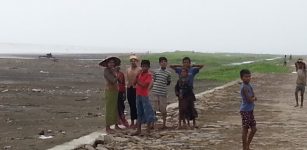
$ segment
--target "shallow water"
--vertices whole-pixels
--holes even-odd
[[[24,56],[16,56],[4,55],[0,55],[0,59],[39,59],[35,57],[34,57],[26,56],[28,57]]]

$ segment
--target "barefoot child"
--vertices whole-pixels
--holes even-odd
[[[254,103],[257,99],[255,96],[253,89],[250,83],[251,77],[251,73],[250,71],[246,69],[242,69],[240,72],[240,76],[243,83],[241,84],[240,93],[242,100],[240,108],[240,112],[242,120],[242,138],[243,150],[247,150],[251,149],[249,147],[252,140],[257,130],[256,127],[256,122],[254,118],[253,112],[254,108]],[[250,127],[251,131],[249,133],[249,129]]]
[[[160,57],[159,60],[160,68],[156,70],[155,71],[153,75],[153,83],[151,91],[152,95],[152,102],[155,113],[156,111],[160,111],[162,115],[163,124],[162,129],[166,128],[166,118],[167,114],[166,110],[167,104],[167,86],[170,85],[171,81],[171,73],[166,69],[167,65],[167,58],[163,57]]]
[[[306,81],[306,66],[302,59],[300,57],[296,63],[295,63],[297,74],[299,76],[297,76],[295,94],[296,103],[295,107],[298,107],[299,106],[298,99],[298,92],[300,92],[301,98],[301,106],[299,107],[303,107],[304,91],[305,91]]]
[[[150,133],[151,125],[155,120],[155,116],[151,104],[149,100],[149,87],[152,81],[152,76],[150,72],[148,71],[150,67],[150,61],[148,60],[142,60],[141,65],[142,70],[141,71],[137,76],[135,82],[136,86],[136,90],[137,98],[136,96],[137,117],[137,131],[132,135],[139,135],[141,132],[141,125],[144,123],[148,124],[147,125],[147,133]]]
[[[124,103],[126,99],[126,93],[125,82],[125,78],[124,73],[120,71],[120,67],[118,65],[116,68],[116,71],[118,79],[118,110],[119,120],[119,124],[121,124],[125,126],[127,129],[129,126],[128,121],[126,120],[124,112],[125,108],[125,103]],[[117,125],[116,128],[119,128]]]
[[[188,70],[187,68],[182,68],[180,76],[175,87],[175,92],[177,97],[178,95],[179,105],[179,115],[178,129],[182,129],[181,122],[182,121],[186,127],[185,120],[187,120],[189,127],[190,125],[189,121],[192,120],[193,120],[193,128],[195,128],[196,124],[195,117],[196,119],[198,115],[196,110],[194,106],[195,96],[193,92],[192,86],[189,85]]]
[[[191,65],[191,59],[188,57],[184,57],[182,60],[182,65],[170,65],[171,68],[175,70],[175,71],[180,77],[182,69],[183,68],[187,68],[188,70],[188,82],[189,86],[193,89],[192,90],[194,96],[193,87],[194,79],[195,75],[199,73],[199,70],[203,68],[204,65],[198,64]],[[185,121],[184,119],[183,121]],[[195,126],[196,128],[196,125]]]
[[[103,61],[99,63],[99,65],[105,67],[104,72],[104,77],[106,81],[105,96],[105,104],[106,110],[105,114],[106,128],[106,132],[108,133],[112,133],[115,131],[110,128],[111,125],[116,125],[117,127],[118,117],[118,108],[117,104],[118,98],[118,88],[117,79],[118,81],[116,70],[115,72],[115,67],[120,65],[120,59],[116,57],[108,57],[103,60]]]
[[[139,62],[139,58],[135,55],[131,55],[129,58],[131,66],[127,69],[127,97],[130,108],[130,116],[131,122],[130,126],[131,128],[135,128],[135,122],[134,122],[137,118],[136,98],[136,88],[134,82],[138,73],[140,72],[141,68],[142,67],[138,67],[137,63]]]

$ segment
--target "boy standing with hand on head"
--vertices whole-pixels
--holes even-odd
[[[255,96],[253,89],[250,83],[251,77],[251,73],[250,71],[246,69],[242,69],[240,72],[240,75],[241,79],[243,82],[241,85],[240,90],[240,94],[242,98],[242,100],[240,108],[240,112],[242,120],[242,136],[243,150],[247,150],[251,149],[249,147],[252,140],[257,130],[256,126],[256,122],[254,118],[253,112],[255,104],[253,103],[258,100],[257,99]],[[249,129],[250,127],[251,131],[249,133]]]
[[[197,73],[199,73],[199,70],[203,68],[204,65],[192,65],[191,63],[191,59],[188,57],[184,57],[182,60],[182,65],[170,65],[170,68],[174,69],[175,72],[180,76],[182,69],[183,68],[187,68],[188,70],[189,85],[193,87],[194,78]]]
[[[162,115],[163,124],[162,129],[166,128],[166,120],[167,114],[166,110],[167,104],[167,86],[170,85],[171,81],[171,73],[166,69],[167,65],[167,58],[165,57],[160,57],[159,60],[160,68],[155,71],[153,75],[153,83],[151,91],[152,93],[152,102],[154,110],[155,111],[160,111]]]
[[[298,107],[299,106],[298,99],[298,92],[300,92],[301,98],[301,106],[300,106],[302,109],[303,105],[304,95],[306,83],[306,65],[303,61],[303,59],[299,58],[297,62],[295,64],[296,69],[297,73],[298,76],[297,76],[295,94],[296,103],[295,107]]]
[[[149,100],[149,87],[152,81],[152,76],[150,72],[148,71],[150,67],[150,61],[148,60],[142,60],[141,62],[141,66],[142,70],[141,71],[136,77],[135,83],[136,87],[136,96],[137,118],[137,131],[133,134],[131,135],[137,135],[141,134],[141,125],[144,123],[148,124],[147,125],[147,133],[150,133],[151,125],[155,121],[155,117],[154,112],[152,108],[151,104]]]

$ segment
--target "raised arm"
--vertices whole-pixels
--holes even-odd
[[[174,65],[170,65],[168,66],[174,70],[178,67],[182,67],[182,65],[176,64],[172,64]]]
[[[201,69],[205,66],[203,65],[195,64],[191,66],[194,67]]]

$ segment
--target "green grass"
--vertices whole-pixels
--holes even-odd
[[[282,64],[282,57],[277,55],[259,54],[242,54],[220,53],[202,53],[183,51],[179,51],[177,52],[169,52],[153,54],[141,55],[142,59],[149,59],[153,63],[158,63],[158,58],[161,56],[165,56],[168,60],[168,64],[181,64],[182,58],[187,56],[192,59],[192,63],[197,64],[204,64],[205,66],[196,77],[196,80],[213,80],[219,82],[228,82],[239,78],[239,73],[241,69],[249,69],[253,73],[283,73],[289,71],[287,67],[283,67]],[[243,61],[255,61],[255,63],[249,64],[238,65],[234,66],[228,64],[235,63],[245,62]],[[271,61],[264,60],[269,58],[273,58],[276,57],[281,57],[281,58]]]
[[[197,79],[203,80],[202,79],[219,81],[222,82],[228,82],[239,78],[239,73],[241,69],[248,69],[253,73],[284,73],[289,71],[287,67],[283,67],[283,66],[275,62],[269,61],[271,62],[266,62],[262,61],[264,62],[259,62],[252,64],[248,64],[236,66],[224,66],[218,67],[208,70],[202,70],[197,77]]]

